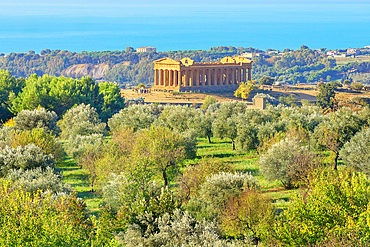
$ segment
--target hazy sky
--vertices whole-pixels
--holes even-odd
[[[369,0],[278,0],[280,1],[272,0],[214,0],[186,0],[186,2],[180,2],[172,0],[103,0],[64,0],[65,1],[56,0],[2,0],[0,4],[18,4],[70,4],[99,4],[103,5],[116,4],[174,4],[198,3],[202,4],[206,3],[213,4],[234,4],[232,3],[243,4],[253,3],[256,4],[336,4],[340,3],[355,4],[369,4]]]

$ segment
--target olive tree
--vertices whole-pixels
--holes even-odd
[[[293,186],[306,179],[309,172],[310,172],[320,165],[316,162],[316,157],[309,152],[306,147],[301,147],[301,144],[295,139],[290,139],[286,138],[275,144],[265,153],[260,156],[259,164],[261,171],[267,180],[273,181],[274,180],[279,180],[286,188],[290,188]]]
[[[31,131],[35,128],[45,129],[43,130],[48,133],[52,132],[57,135],[60,131],[59,127],[57,125],[58,116],[57,115],[54,111],[47,111],[43,108],[39,108],[41,109],[29,110],[21,110],[15,118],[14,116],[14,121],[15,123],[14,128],[19,130],[24,131],[26,130]]]
[[[160,217],[156,218],[149,214],[142,216],[139,224],[135,224],[129,225],[127,231],[124,233],[122,232],[118,234],[117,238],[120,244],[130,247],[137,246],[195,246],[236,247],[247,246],[247,242],[240,240],[225,240],[221,238],[220,230],[217,224],[213,222],[208,222],[204,220],[199,221],[195,219],[187,212],[186,213],[178,209],[171,214],[167,213]],[[153,225],[157,225],[154,229]]]
[[[20,169],[24,170],[31,169],[38,167],[46,168],[47,167],[53,167],[55,163],[54,159],[53,159],[52,155],[47,155],[38,147],[33,144],[30,144],[24,147],[19,146],[15,149],[6,145],[4,149],[0,149],[0,177],[4,176],[12,169]]]
[[[354,134],[360,130],[360,126],[363,124],[363,120],[359,116],[359,115],[354,113],[348,108],[342,108],[334,113],[329,114],[327,119],[321,123],[315,128],[314,132],[311,137],[311,142],[317,149],[324,148],[334,153],[335,156],[333,165],[333,169],[337,170],[338,163],[339,153],[344,144],[350,140]]]
[[[159,116],[159,118],[166,127],[183,132],[187,130],[188,128],[188,119],[200,114],[200,111],[188,106],[172,105],[174,106],[167,105],[164,109]]]
[[[360,131],[354,136],[353,136],[351,140],[345,144],[343,148],[340,152],[340,156],[345,164],[353,167],[357,170],[363,172],[369,176],[370,176],[370,128]]]
[[[229,138],[232,142],[232,147],[235,151],[235,140],[238,136],[237,127],[241,120],[242,122],[244,118],[243,115],[246,109],[246,105],[243,103],[235,101],[230,101],[226,102],[223,102],[215,113],[216,117],[212,125],[212,130],[215,136],[219,138]]]
[[[188,120],[188,127],[189,129],[193,128],[195,131],[198,137],[207,138],[208,138],[208,142],[211,143],[211,137],[213,136],[212,127],[212,123],[214,119],[213,115],[209,114],[205,114],[199,110],[197,115],[196,114]]]
[[[108,125],[111,131],[116,131],[125,126],[131,128],[135,131],[142,129],[149,128],[156,118],[157,118],[153,111],[152,106],[148,105],[139,105],[133,104],[128,107],[122,110],[118,113],[108,120]]]
[[[30,193],[37,192],[37,190],[48,191],[55,193],[64,192],[68,192],[72,190],[72,189],[69,185],[62,182],[62,174],[57,171],[51,167],[46,167],[44,170],[40,167],[28,170],[14,169],[10,170],[7,175],[4,179],[11,179],[13,188],[17,188],[21,187],[23,191],[30,192]]]
[[[72,138],[78,135],[82,135],[101,134],[105,133],[106,124],[101,122],[95,108],[90,106],[83,103],[76,107],[69,109],[63,117],[58,123],[58,124],[62,130],[61,137],[65,139]]]
[[[208,107],[212,104],[216,103],[218,101],[212,96],[206,96],[201,106],[201,108],[203,111],[207,111]]]
[[[215,174],[209,177],[206,182],[202,184],[200,191],[201,198],[205,201],[215,206],[216,210],[220,213],[224,206],[227,199],[231,197],[239,196],[240,193],[246,190],[252,190],[258,188],[258,180],[254,178],[251,174],[247,173],[232,173],[220,172],[222,173]]]

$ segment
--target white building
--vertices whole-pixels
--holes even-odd
[[[140,47],[135,50],[138,52],[149,52],[153,51],[156,52],[156,48],[154,47]]]

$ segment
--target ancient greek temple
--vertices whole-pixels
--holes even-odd
[[[220,62],[206,63],[195,63],[191,58],[183,58],[179,62],[169,58],[165,58],[154,61],[155,78],[154,83],[153,90],[193,91],[206,91],[229,90],[235,90],[238,86],[239,82],[251,80],[252,61],[241,56],[234,57],[225,57]]]

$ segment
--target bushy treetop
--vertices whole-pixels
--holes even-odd
[[[60,128],[57,125],[58,115],[53,111],[46,111],[43,107],[38,109],[30,110],[23,110],[17,114],[17,115],[14,119],[15,124],[14,128],[23,131],[31,131],[36,128],[43,129],[45,132],[50,133],[58,134],[60,132]]]
[[[67,139],[74,136],[79,135],[103,134],[105,131],[106,124],[101,122],[95,108],[90,106],[83,103],[76,107],[69,109],[63,117],[58,123],[58,124],[62,130],[61,137]]]

